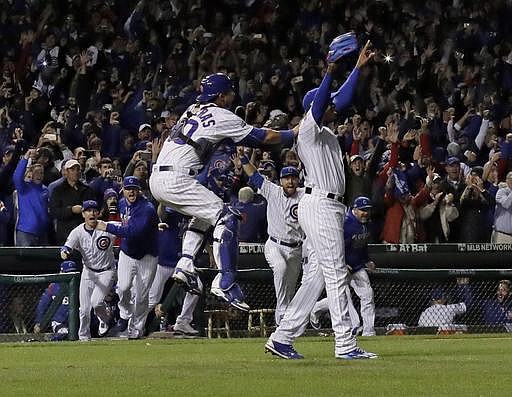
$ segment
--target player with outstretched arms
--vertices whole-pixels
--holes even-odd
[[[249,177],[249,184],[258,188],[258,192],[267,200],[267,213],[268,233],[269,237],[266,242],[264,251],[266,259],[273,273],[276,298],[276,306],[275,317],[276,325],[279,325],[287,306],[294,296],[298,279],[302,269],[302,243],[304,235],[298,222],[298,204],[304,193],[304,188],[298,188],[299,180],[299,171],[294,167],[283,167],[280,173],[280,185],[275,184],[258,172],[256,167],[243,155],[240,160],[244,170]]]
[[[114,261],[113,243],[116,235],[96,229],[99,215],[99,207],[97,202],[93,200],[87,200],[82,203],[82,214],[84,222],[73,229],[68,236],[60,254],[62,259],[66,260],[74,249],[80,252],[82,258],[83,268],[81,276],[79,295],[80,305],[79,313],[80,321],[78,336],[80,341],[87,341],[91,339],[90,326],[92,308],[97,317],[106,324],[111,324],[111,315],[104,301],[105,296],[109,293],[114,282],[116,272]]]
[[[220,271],[212,283],[211,293],[223,299],[236,308],[245,311],[249,309],[242,292],[235,280],[238,250],[237,230],[240,213],[226,204],[212,192],[198,182],[195,178],[207,162],[210,156],[219,145],[238,145],[254,147],[273,146],[292,147],[297,130],[276,131],[271,129],[253,127],[229,110],[235,98],[232,82],[226,74],[217,73],[205,77],[201,82],[201,93],[197,98],[197,102],[189,107],[181,117],[163,146],[151,175],[150,184],[152,195],[160,202],[182,213],[193,217],[183,239],[182,256],[176,267],[173,279],[183,285],[188,291],[198,294],[202,292],[194,265],[194,260],[203,244],[205,233],[213,226],[213,254]]]
[[[345,292],[348,281],[348,273],[345,261],[343,233],[343,226],[346,208],[342,201],[345,187],[343,155],[336,136],[331,130],[322,125],[335,120],[339,112],[349,105],[356,86],[359,70],[374,54],[369,51],[369,41],[360,53],[355,67],[341,88],[334,95],[330,94],[333,73],[336,68],[335,62],[342,57],[357,50],[357,43],[353,32],[336,37],[330,47],[332,51],[328,56],[328,68],[319,88],[311,90],[304,96],[303,106],[306,113],[300,124],[297,145],[298,154],[305,168],[305,193],[298,206],[299,223],[306,235],[310,248],[308,270],[303,276],[301,285],[288,307],[279,326],[265,344],[265,350],[286,359],[297,359],[304,358],[292,347],[296,336],[308,321],[310,312],[321,293],[325,284],[335,339],[335,358],[355,359],[376,358],[375,354],[366,352],[357,346],[355,338],[352,334]]]

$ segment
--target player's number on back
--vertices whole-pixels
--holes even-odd
[[[189,130],[184,135],[188,138],[190,138],[197,129],[199,127],[199,123],[193,119],[189,119],[183,128],[184,131]],[[186,143],[182,138],[177,138],[173,141],[178,144],[182,145]]]

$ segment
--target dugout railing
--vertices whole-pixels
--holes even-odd
[[[471,300],[465,313],[456,317],[456,324],[463,325],[459,330],[466,332],[507,332],[506,324],[489,322],[484,311],[496,296],[497,282],[502,279],[511,279],[510,261],[512,245],[472,244],[448,244],[440,245],[418,244],[388,244],[370,246],[371,257],[378,263],[378,270],[370,275],[375,294],[376,314],[376,325],[378,333],[386,333],[396,325],[405,326],[408,333],[434,333],[439,331],[438,327],[417,327],[419,317],[424,309],[430,305],[434,291],[444,291],[447,301],[457,303],[463,298],[457,279],[468,278]],[[18,330],[13,326],[12,311],[16,304],[21,305],[27,335],[17,335],[16,340],[30,339],[38,298],[51,281],[73,281],[73,291],[79,287],[77,276],[57,275],[60,261],[58,247],[38,247],[34,248],[0,248],[0,274],[12,276],[0,277],[0,340],[11,340]],[[264,322],[265,333],[270,332],[274,326],[273,311],[275,300],[271,271],[265,261],[262,244],[240,244],[239,282],[246,295],[247,301],[254,311],[265,310],[265,313],[244,313],[231,309],[213,297],[205,294],[195,315],[196,326],[207,335],[209,326],[220,331],[209,334],[215,336],[226,336],[225,328],[227,324],[231,336],[261,335],[260,320]],[[201,273],[207,291],[216,271],[205,267],[206,259],[202,257],[200,261]],[[170,298],[175,302],[168,317],[171,322],[177,313],[182,295],[181,289],[173,288]],[[329,328],[329,317],[324,315],[321,323],[325,333]],[[78,301],[69,304],[72,310],[77,310]],[[358,306],[358,299],[354,295],[354,304]]]

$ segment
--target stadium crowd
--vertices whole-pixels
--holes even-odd
[[[306,91],[318,85],[326,67],[325,56],[329,43],[337,34],[353,30],[362,44],[370,38],[377,55],[362,72],[352,107],[331,125],[347,155],[345,203],[350,204],[358,196],[372,197],[372,217],[377,226],[373,242],[510,242],[512,238],[511,182],[512,178],[512,131],[510,95],[512,87],[512,45],[509,18],[512,12],[506,0],[480,5],[467,1],[426,1],[419,5],[411,1],[312,1],[299,2],[262,0],[248,1],[225,0],[210,2],[198,0],[124,1],[3,1],[0,106],[0,147],[3,156],[0,171],[0,246],[61,245],[71,229],[82,222],[80,205],[84,200],[95,199],[103,206],[102,219],[115,219],[116,209],[111,199],[119,193],[122,176],[134,175],[141,179],[143,193],[152,199],[147,182],[161,145],[181,113],[197,98],[200,79],[209,73],[224,72],[233,80],[237,92],[235,112],[252,125],[291,129],[302,117],[301,99]],[[247,182],[235,157],[227,147],[204,173],[220,190],[229,190],[225,199],[239,203],[238,192]],[[282,166],[301,166],[293,148],[282,152],[253,151],[251,159],[265,175],[275,180]],[[260,225],[254,233],[240,232],[244,241],[265,241],[265,223],[256,221],[241,226]],[[241,204],[263,201],[242,190]],[[347,75],[353,65],[349,59],[344,66]],[[332,83],[335,89],[342,80]]]

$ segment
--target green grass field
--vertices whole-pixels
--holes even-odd
[[[347,361],[333,359],[333,338],[316,337],[300,338],[294,347],[307,358],[303,360],[285,360],[263,353],[265,340],[260,338],[238,339],[149,339],[133,341],[107,340],[88,343],[72,342],[48,343],[0,343],[0,395],[21,397],[30,396],[180,396],[238,396],[507,396],[512,394],[512,337],[506,335],[490,334],[486,335],[415,336],[384,336],[359,339],[360,346],[382,356],[374,360]]]

